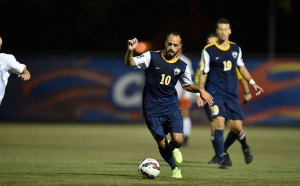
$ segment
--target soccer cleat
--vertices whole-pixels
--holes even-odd
[[[232,166],[232,162],[228,153],[223,153],[224,155],[225,161],[224,159],[225,163],[229,166]]]
[[[228,167],[228,166],[225,161],[224,159],[223,161],[222,161],[218,164],[218,168],[223,169],[227,169]]]
[[[219,160],[218,156],[216,154],[212,159],[208,161],[208,164],[217,164]]]
[[[172,152],[173,157],[176,163],[178,164],[182,163],[183,159],[182,154],[178,148],[175,148]]]
[[[253,156],[251,152],[250,148],[246,148],[248,149],[244,149],[243,151],[245,159],[245,162],[248,164],[252,162],[253,160]]]
[[[181,170],[177,167],[173,169],[172,172],[172,177],[175,178],[182,178]]]

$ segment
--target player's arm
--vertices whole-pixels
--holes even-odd
[[[239,71],[237,67],[236,68],[237,77],[239,81],[243,88],[244,92],[244,103],[245,103],[251,100],[252,98],[251,92],[250,92],[249,88],[248,83],[243,77]]]
[[[200,96],[198,96],[202,98],[200,99],[202,99],[210,105],[212,105],[213,101],[213,97],[206,91],[202,88],[201,88],[195,84],[189,84],[189,85],[182,87],[186,90],[190,92],[196,93],[200,93]],[[199,106],[203,106],[205,104],[203,103]]]
[[[24,70],[17,76],[20,78],[24,81],[26,81],[30,79],[31,78],[31,74],[30,73],[26,68],[25,66]]]
[[[251,76],[249,72],[244,65],[242,58],[241,48],[240,50],[237,62],[238,68],[238,69],[243,77],[243,78],[249,82],[249,84],[251,84],[254,89],[256,93],[256,97],[257,96],[264,92],[262,88],[258,85],[255,82]]]
[[[205,66],[205,62],[208,63],[209,63],[210,58],[208,54],[204,49],[202,52],[201,59],[198,66],[196,75],[195,76],[195,81],[199,87],[205,90],[205,84],[207,77],[207,73],[204,73]],[[198,106],[198,107],[202,106],[203,102],[199,94],[196,94],[196,102]]]
[[[193,84],[191,77],[190,70],[187,68],[183,75],[182,74],[179,80],[180,81],[183,88],[188,91],[195,93],[200,93],[199,97],[202,97],[199,99],[203,99],[201,105],[199,106],[203,106],[204,104],[203,100],[209,104],[211,105],[213,103],[212,99],[213,99],[211,95],[202,88],[201,88],[195,84]]]
[[[133,53],[136,48],[138,44],[138,42],[137,38],[132,38],[134,39],[128,40],[127,47],[127,51],[125,55],[125,64],[128,66],[135,66],[136,64],[133,57]]]

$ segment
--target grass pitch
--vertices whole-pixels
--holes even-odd
[[[145,125],[94,125],[72,124],[21,124],[11,123],[0,125],[0,185],[123,185],[243,185],[300,185],[300,128],[270,127],[244,127],[246,132],[248,142],[252,149],[254,157],[254,162],[248,165],[244,163],[244,159],[239,142],[235,142],[229,151],[233,164],[231,168],[224,170],[218,169],[216,165],[210,165],[206,162],[214,155],[210,139],[209,126],[193,126],[189,146],[181,148],[183,155],[183,162],[180,167],[182,169],[183,179],[172,179],[170,168],[161,157],[154,140]],[[142,179],[139,175],[137,169],[139,161],[147,157],[154,158],[160,163],[162,173],[154,180]],[[228,130],[225,130],[226,137]]]

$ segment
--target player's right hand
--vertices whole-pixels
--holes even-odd
[[[131,51],[135,50],[137,48],[138,44],[138,39],[136,38],[132,38],[134,39],[128,40],[128,44],[126,45],[128,45],[128,49]]]
[[[198,107],[201,107],[205,105],[205,104],[201,97],[200,96],[196,96],[196,103]]]
[[[213,103],[213,98],[208,92],[201,88],[200,91],[200,95],[204,102],[208,103],[210,105],[214,104]]]

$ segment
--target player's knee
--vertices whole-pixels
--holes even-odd
[[[179,139],[174,139],[176,140],[172,140],[172,144],[174,148],[180,148],[182,146],[183,142],[183,140]]]

